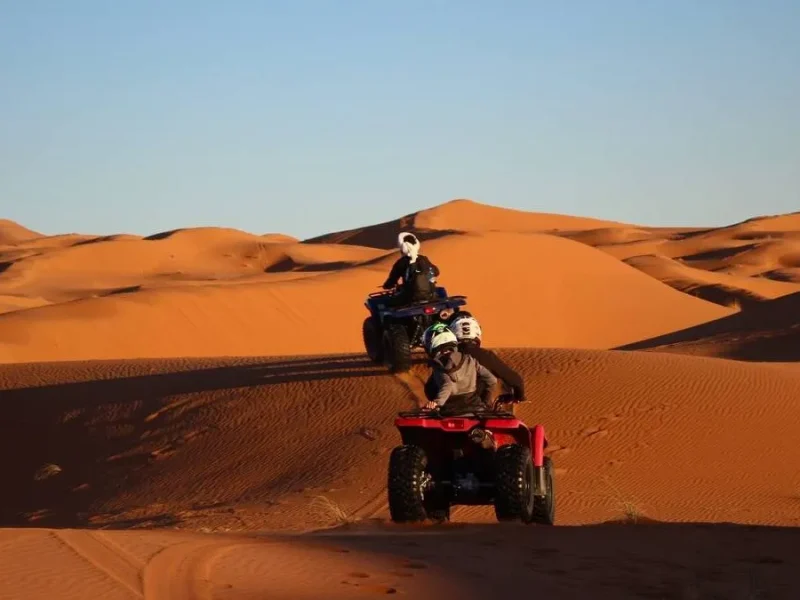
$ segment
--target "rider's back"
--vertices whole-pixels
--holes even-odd
[[[496,353],[491,350],[474,343],[460,343],[459,350],[465,354],[474,357],[481,364],[487,368],[496,377],[508,385],[512,390],[515,399],[520,400],[524,399],[524,382],[521,376],[507,365]]]

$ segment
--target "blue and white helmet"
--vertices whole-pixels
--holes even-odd
[[[454,333],[443,323],[435,323],[426,329],[423,335],[423,345],[428,355],[433,356],[446,349],[457,347],[458,341]]]

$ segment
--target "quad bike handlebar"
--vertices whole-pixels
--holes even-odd
[[[495,400],[493,404],[494,409],[496,409],[502,404],[507,404],[518,403],[519,401],[513,394],[509,393],[505,393],[498,396]]]
[[[506,393],[500,395],[493,401],[491,411],[498,411],[501,404],[506,404],[516,403],[520,401],[511,394]],[[418,410],[421,412],[432,414],[438,414],[440,410],[440,407],[430,408],[423,407]]]

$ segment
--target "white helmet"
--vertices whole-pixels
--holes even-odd
[[[414,234],[407,232],[400,232],[398,236],[398,247],[403,255],[411,258],[411,262],[415,262],[421,246],[419,239]]]
[[[433,356],[438,351],[444,350],[448,346],[453,348],[457,347],[458,341],[454,333],[443,323],[436,323],[425,330],[423,337],[423,345],[429,356]]]
[[[449,328],[456,337],[458,342],[467,341],[481,342],[482,334],[482,330],[478,321],[470,314],[459,315],[450,323]]]

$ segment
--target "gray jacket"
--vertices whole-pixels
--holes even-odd
[[[488,403],[497,381],[496,377],[473,357],[455,350],[432,361],[434,368],[431,376],[435,395],[432,401],[436,403],[441,407],[453,396],[467,396],[476,394],[478,378],[485,384],[483,401]]]

